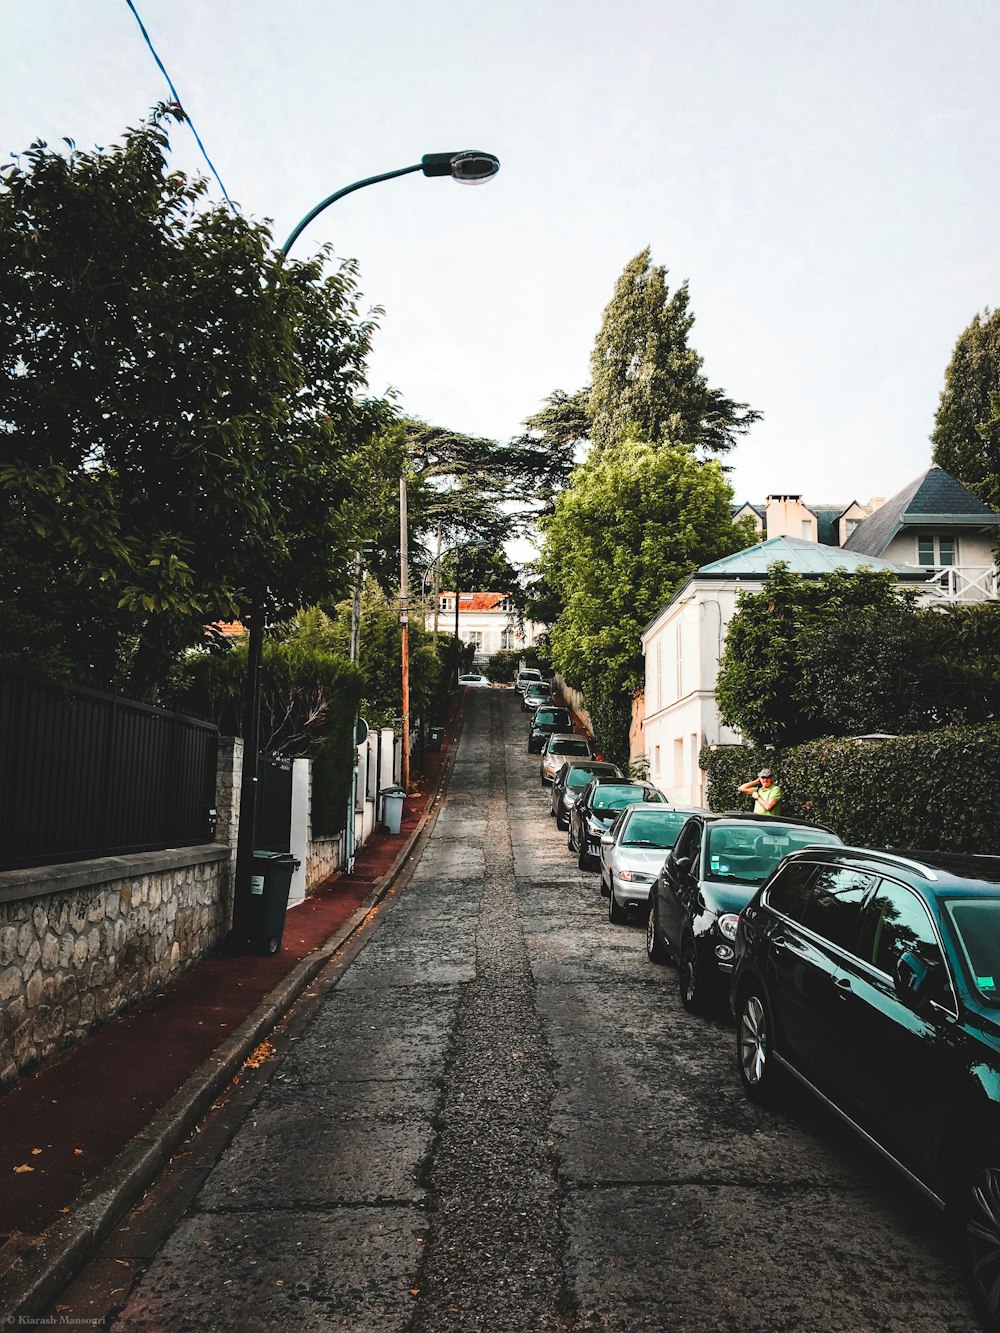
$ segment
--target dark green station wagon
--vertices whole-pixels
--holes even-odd
[[[762,1102],[780,1094],[783,1076],[791,1075],[820,1097],[945,1212],[957,1238],[971,1294],[986,1328],[1000,1329],[1000,857],[813,847],[786,857],[739,916],[731,997],[736,1024],[739,1074],[747,1095]]]

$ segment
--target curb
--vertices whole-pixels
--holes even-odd
[[[132,1139],[115,1160],[81,1191],[69,1215],[53,1224],[30,1250],[12,1256],[8,1267],[0,1273],[0,1314],[10,1322],[17,1316],[36,1318],[43,1314],[97,1251],[101,1243],[159,1175],[171,1157],[242,1068],[250,1054],[275,1027],[318,974],[359,929],[400,878],[419,840],[426,840],[437,817],[440,795],[450,777],[458,745],[451,749],[419,821],[386,874],[345,923],[324,944],[302,959],[155,1115],[146,1129]]]

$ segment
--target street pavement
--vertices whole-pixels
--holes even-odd
[[[580,872],[550,818],[514,692],[469,691],[463,735],[443,802],[413,874],[291,1019],[261,1084],[213,1149],[194,1140],[190,1150],[200,1172],[171,1225],[151,1244],[149,1226],[124,1227],[109,1254],[135,1280],[113,1325],[120,1333],[214,1329],[409,1333],[669,1330],[673,1333],[905,1333],[971,1333],[977,1326],[938,1216],[831,1118],[803,1097],[776,1114],[748,1104],[739,1089],[730,1025],[685,1015],[678,1000],[676,972],[646,961],[643,923],[612,926],[594,872]],[[53,1307],[65,1324],[85,1317],[87,1276]]]

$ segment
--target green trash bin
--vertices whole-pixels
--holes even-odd
[[[300,861],[290,853],[255,849],[253,856],[247,928],[248,943],[253,950],[266,954],[274,954],[280,951],[292,875],[300,867]]]

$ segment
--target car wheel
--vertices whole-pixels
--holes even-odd
[[[668,956],[660,935],[655,896],[651,892],[649,909],[647,917],[646,934],[646,949],[648,960],[661,965],[667,961]]]
[[[679,987],[681,1002],[687,1012],[699,1015],[705,1014],[709,1007],[699,956],[694,940],[689,936],[683,941],[679,967]]]
[[[554,812],[555,816],[557,829],[563,831],[567,830],[569,826],[568,821],[563,815],[558,812]]]
[[[779,1072],[773,1057],[773,1041],[771,1021],[766,1001],[755,988],[742,993],[737,1009],[736,1036],[737,1059],[740,1077],[745,1093],[750,1099],[763,1104],[772,1101]]]
[[[623,924],[626,914],[624,909],[618,903],[615,897],[613,883],[609,891],[608,904],[608,914],[609,922],[613,924]]]
[[[567,821],[567,827],[568,831],[567,836],[567,846],[570,851],[575,853],[577,849],[574,842],[572,825],[571,821]]]
[[[599,863],[599,868],[600,892],[602,897],[607,897],[611,891],[609,883],[605,881],[603,863]]]
[[[581,845],[578,855],[578,865],[579,869],[584,870],[588,869],[590,865],[590,858],[586,850],[586,845],[584,841]]]
[[[966,1166],[961,1175],[955,1215],[963,1267],[970,1294],[985,1329],[1000,1330],[1000,1141],[991,1139],[981,1142],[966,1158]]]

